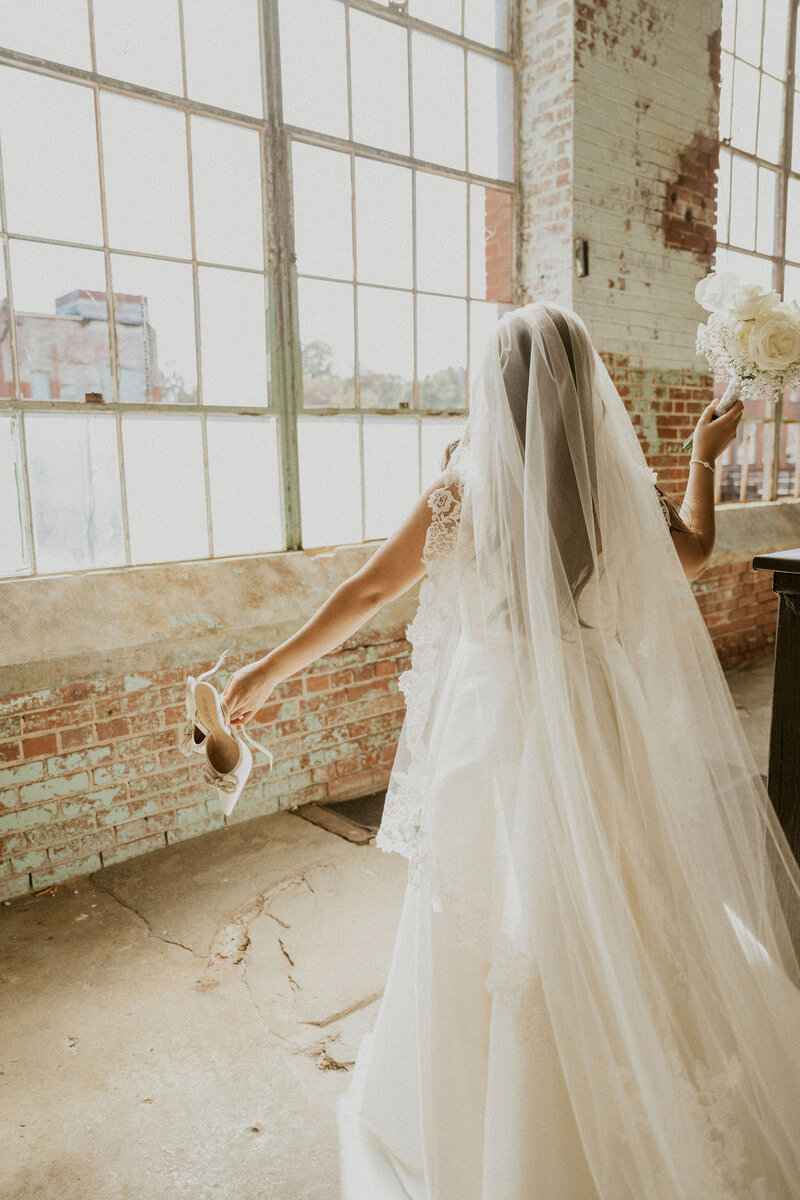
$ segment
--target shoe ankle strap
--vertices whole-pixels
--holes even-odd
[[[219,669],[223,662],[230,652],[230,649],[225,649],[213,667],[197,676],[196,683],[206,679],[215,673]]]
[[[268,749],[264,747],[252,738],[242,725],[237,728],[237,733],[252,749],[256,749],[260,751],[268,758],[271,770],[274,759],[273,753]]]

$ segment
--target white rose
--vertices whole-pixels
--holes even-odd
[[[770,371],[781,371],[800,360],[800,323],[790,314],[779,312],[770,312],[754,322],[750,328],[749,339],[749,352],[753,360],[760,369]]]
[[[787,319],[796,324],[800,325],[800,307],[796,301],[783,301],[774,306],[772,311],[776,314],[784,315]]]
[[[750,334],[753,326],[750,322],[740,321],[726,334],[725,340],[728,351],[735,360],[743,358],[749,360],[751,356],[750,343]]]
[[[777,294],[758,285],[743,283],[732,273],[710,274],[696,286],[695,293],[695,300],[709,312],[717,312],[728,316],[734,320],[751,320],[762,315],[780,302]]]

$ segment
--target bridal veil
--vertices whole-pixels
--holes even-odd
[[[430,503],[433,510],[419,609],[411,628],[412,668],[401,680],[408,708],[376,844],[409,857],[411,881],[423,882],[455,941],[487,964],[486,987],[524,1044],[544,1017],[548,1021],[598,1200],[787,1200],[800,1195],[800,970],[793,939],[800,927],[800,874],[745,739],[714,649],[675,551],[643,453],[626,409],[577,315],[553,303],[534,303],[505,314],[475,376],[466,430]],[[450,667],[466,646],[489,664],[474,681],[477,718],[466,732],[480,768],[468,795],[437,787],[436,711],[446,702]]]

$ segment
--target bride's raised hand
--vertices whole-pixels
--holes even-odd
[[[704,410],[697,423],[693,437],[692,457],[713,462],[729,446],[736,436],[736,431],[744,410],[744,406],[741,400],[737,400],[728,412],[718,417],[712,418],[718,400],[714,398]]]
[[[276,682],[270,672],[268,659],[261,659],[240,669],[229,678],[222,695],[228,707],[233,724],[247,724],[263,706],[274,689]]]

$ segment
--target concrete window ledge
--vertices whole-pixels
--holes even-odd
[[[800,546],[800,499],[722,504],[716,508],[716,535],[714,552],[709,564],[709,570],[732,563],[740,563],[751,559],[758,554]]]
[[[298,629],[342,581],[359,569],[375,550],[377,542],[324,549],[135,567],[0,581],[0,609],[4,616],[0,647],[0,694],[16,693],[118,671],[189,665],[215,656],[227,646],[244,650],[278,644]],[[717,510],[717,537],[709,570],[750,560],[755,554],[800,546],[800,500],[721,505]],[[418,589],[414,588],[380,611],[358,634],[361,641],[389,640],[403,636],[416,608]]]
[[[283,552],[243,557],[155,565],[0,581],[0,609],[4,617],[0,639],[0,694],[16,693],[106,674],[189,665],[216,656],[227,647],[244,651],[276,645],[300,628],[340,583],[358,570],[377,548],[376,542],[320,550]],[[402,638],[416,608],[416,587],[377,613],[358,633],[359,644]]]

